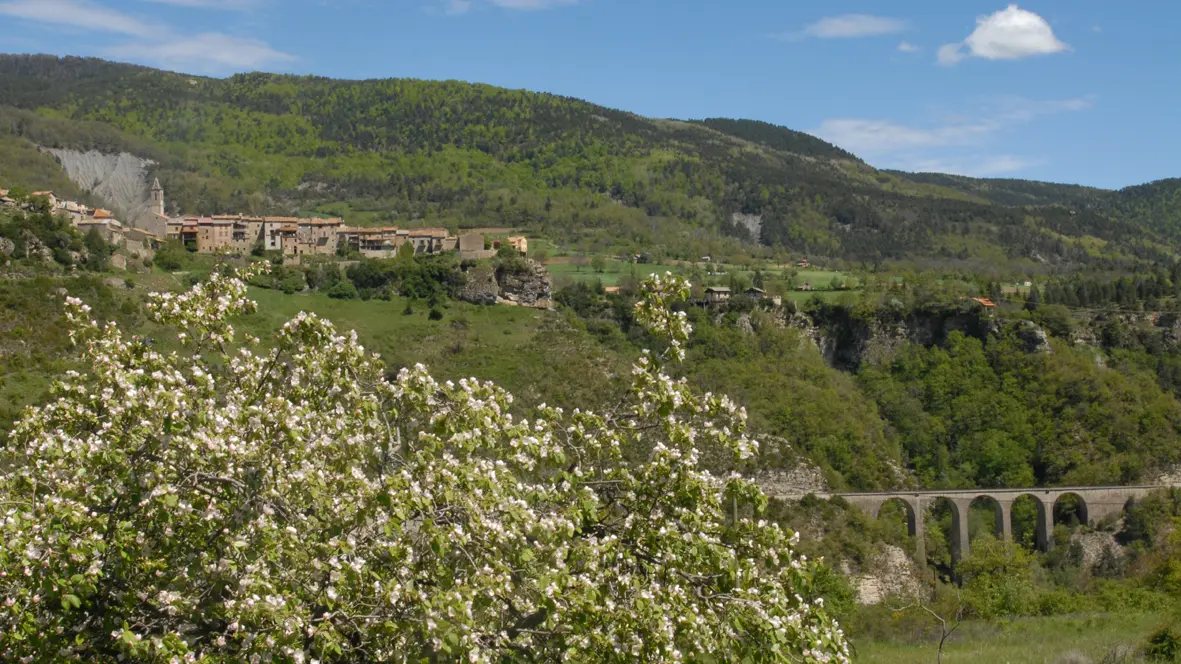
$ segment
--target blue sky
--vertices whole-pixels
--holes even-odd
[[[1070,182],[1113,188],[1181,174],[1181,90],[1175,69],[1181,62],[1181,2],[1114,3],[1109,0],[1041,0],[1018,5],[970,0],[831,0],[825,3],[790,0],[173,0],[0,0],[0,52],[32,52],[99,56],[217,77],[254,69],[349,78],[402,77],[467,80],[568,95],[649,116],[689,118],[720,116],[758,119],[819,135],[882,167]]]

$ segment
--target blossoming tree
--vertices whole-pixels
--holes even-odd
[[[511,394],[475,380],[439,383],[420,366],[387,380],[378,359],[314,314],[297,315],[270,344],[236,336],[231,320],[254,309],[241,278],[215,275],[184,294],[156,294],[148,306],[153,320],[176,328],[182,351],[168,352],[90,319],[86,305],[70,299],[67,314],[91,371],[65,375],[48,403],[23,415],[0,462],[0,661],[414,662],[429,661],[512,662],[847,662],[844,636],[810,589],[814,564],[792,553],[793,537],[775,525],[727,516],[729,500],[766,501],[756,487],[737,476],[716,477],[698,459],[719,450],[744,458],[758,450],[745,433],[745,413],[723,396],[697,394],[661,372],[662,363],[681,359],[690,326],[669,305],[687,294],[687,284],[672,277],[650,279],[636,316],[666,348],[636,363],[632,388],[605,414],[540,407],[540,417],[529,422],[510,415]]]

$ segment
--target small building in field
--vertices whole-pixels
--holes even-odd
[[[797,287],[797,290],[802,291],[812,291],[813,287],[810,282],[805,282]]]
[[[726,302],[730,299],[731,293],[731,289],[727,287],[715,286],[705,287],[704,299],[707,304],[713,304]]]

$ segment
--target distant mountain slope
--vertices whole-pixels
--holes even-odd
[[[1018,179],[974,178],[956,175],[936,173],[911,173],[891,170],[887,172],[911,182],[931,184],[955,190],[999,204],[1013,206],[1062,204],[1073,205],[1098,200],[1110,191],[1077,185],[1051,183]]]
[[[831,159],[846,159],[852,161],[862,161],[853,154],[813,136],[776,125],[760,121],[722,118],[710,118],[702,120],[691,121],[756,144],[776,150],[812,157]]]
[[[1098,204],[1077,211],[1078,202],[1105,195],[1086,188],[1006,180],[982,180],[878,171],[847,152],[809,135],[761,122],[723,119],[695,121],[656,120],[570,98],[454,81],[439,82],[399,79],[359,81],[263,74],[210,79],[91,59],[0,55],[0,136],[44,147],[131,154],[154,163],[148,175],[162,179],[172,212],[320,210],[345,215],[349,222],[524,227],[588,247],[653,251],[675,258],[750,254],[758,243],[776,250],[861,261],[898,260],[954,262],[958,267],[993,270],[1037,270],[1086,264],[1121,265],[1171,251],[1154,227]],[[1087,237],[1104,241],[1101,256]]]
[[[1181,238],[1181,178],[1171,178],[1123,189],[1103,201],[1106,211],[1110,214],[1139,224],[1173,238]]]

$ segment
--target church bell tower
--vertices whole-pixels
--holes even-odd
[[[166,217],[165,210],[164,191],[160,184],[158,178],[156,178],[151,189],[151,199],[152,213],[159,217]]]

